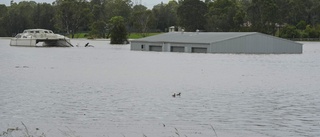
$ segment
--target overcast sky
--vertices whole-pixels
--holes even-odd
[[[140,3],[140,1],[141,1],[141,5],[142,4],[149,8],[150,9],[152,9],[154,5],[160,4],[161,2],[166,3],[168,3],[169,0],[135,0],[131,0],[132,2],[136,2]],[[32,0],[38,3],[44,3],[42,2],[50,3],[50,4],[54,1],[56,0]],[[0,0],[0,4],[4,4],[8,6],[9,6],[10,2],[10,0]],[[14,2],[19,3],[17,2],[24,1],[31,1],[29,0],[14,0]]]

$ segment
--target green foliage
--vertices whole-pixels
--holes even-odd
[[[160,3],[154,6],[152,10],[142,5],[133,5],[132,0],[55,0],[54,4],[42,3],[37,3],[33,1],[22,1],[18,3],[12,2],[10,6],[0,5],[0,36],[12,36],[26,29],[33,28],[40,28],[49,29],[59,33],[71,34],[71,37],[84,37],[76,35],[77,32],[89,32],[91,38],[104,38],[109,36],[114,26],[108,24],[112,17],[120,16],[126,21],[121,24],[125,27],[121,29],[136,32],[143,37],[147,36],[152,32],[166,32],[170,26],[181,27],[188,31],[204,30],[205,31],[254,31],[274,35],[277,33],[280,37],[291,38],[319,38],[320,32],[319,22],[320,22],[320,0],[204,0],[183,0],[169,1],[169,3]]]
[[[14,4],[8,8],[8,12],[6,17],[5,18],[6,22],[7,21],[6,27],[9,28],[8,32],[12,34],[20,33],[21,32],[26,28],[34,28],[36,27],[34,22],[33,19],[34,10],[37,5],[35,2],[31,2],[23,1],[18,4]]]
[[[126,30],[124,18],[120,16],[114,16],[116,17],[112,17],[109,22],[110,22],[111,26],[111,31],[110,29],[111,37],[111,42],[109,43],[114,44],[125,44],[123,43],[127,42],[127,30]]]
[[[100,20],[96,21],[93,24],[92,22],[91,29],[90,33],[89,33],[92,38],[106,38],[106,29],[107,25],[106,22]]]
[[[137,5],[133,7],[132,15],[133,19],[132,17],[131,19],[133,26],[138,33],[139,31],[141,35],[142,34],[143,37],[145,37],[154,24],[155,20],[151,10],[148,10],[147,7],[146,7],[142,5]]]
[[[140,38],[152,36],[157,35],[162,33],[149,33],[145,36],[141,36],[143,35],[140,33],[130,33],[128,37],[130,39],[139,39]]]
[[[207,25],[206,29],[209,31],[239,31],[241,26],[244,22],[244,18],[245,16],[244,11],[242,11],[238,5],[235,0],[217,0],[212,3],[209,4],[209,10],[206,16],[207,18]]]
[[[87,0],[57,0],[56,3],[57,3],[57,7],[56,20],[57,22],[56,27],[61,30],[65,30],[67,33],[71,33],[72,34],[72,38],[74,38],[74,34],[80,29],[80,27],[86,26],[88,23],[88,16],[91,14],[86,14],[90,12],[89,5],[86,1]]]
[[[306,21],[302,20],[296,25],[296,27],[297,29],[302,30],[306,29],[307,25]]]
[[[7,11],[7,7],[4,5],[0,5],[0,37],[3,37],[7,35],[6,29],[5,24],[6,26],[5,22],[5,18]]]
[[[320,38],[320,24],[315,27],[310,26],[312,25],[307,25],[304,30],[300,29],[298,29],[294,26],[292,25],[287,25],[281,29],[280,34],[281,37],[286,38]]]
[[[162,3],[154,6],[152,10],[153,14],[154,15],[156,24],[155,23],[156,28],[163,32],[167,32],[169,27],[177,25],[177,12],[176,12],[178,7],[178,3],[175,1],[169,1],[169,3],[167,4]]]
[[[304,31],[298,31],[299,33],[299,38],[309,38],[309,34],[307,33],[303,30]]]
[[[252,26],[252,31],[256,31],[268,34],[275,34],[276,30],[276,23],[280,22],[279,19],[279,8],[276,2],[276,0],[252,0],[247,10],[247,13],[249,22],[251,22]]]
[[[318,30],[314,27],[310,26],[312,25],[307,25],[305,31],[308,35],[308,38],[319,38],[320,36],[319,37],[320,32],[319,28]]]
[[[102,37],[92,37],[92,35],[88,34],[91,32],[87,33],[83,32],[85,33],[75,33],[74,36],[76,38],[87,38],[89,39],[100,38]],[[127,37],[129,39],[136,39],[143,38],[142,34],[140,33],[129,33]],[[144,37],[147,37],[157,35],[162,33],[149,33]]]
[[[205,15],[207,12],[207,7],[205,3],[199,0],[183,0],[179,6],[177,10],[177,15],[179,20],[179,24],[183,27],[184,27],[186,31],[191,31],[193,32],[197,30],[204,30],[206,23]]]
[[[90,3],[91,13],[90,17],[91,15],[91,21],[92,19],[91,23],[92,22],[99,20],[104,20],[105,16],[104,17],[105,13],[105,1],[103,0],[104,1],[100,0],[91,0]]]
[[[285,27],[281,29],[280,33],[280,37],[287,38],[295,38],[299,37],[299,33],[296,28],[296,27],[292,25],[289,25],[285,26]]]
[[[107,0],[105,3],[105,10],[104,14],[106,14],[107,19],[111,19],[112,17],[119,16],[123,17],[126,21],[127,20],[130,18],[131,8],[132,10],[132,4],[131,0]]]

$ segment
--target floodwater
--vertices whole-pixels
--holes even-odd
[[[110,45],[108,40],[71,40],[73,44],[83,45],[88,42],[96,47],[92,48],[79,47],[69,48],[45,48],[9,47],[9,39],[0,38],[0,133],[10,128],[18,127],[19,131],[13,131],[10,135],[17,136],[27,133],[22,121],[28,129],[28,134],[39,135],[43,133],[49,137],[108,137],[176,137],[181,136],[198,137],[320,137],[320,42],[304,42],[304,54],[271,55],[223,54],[202,54],[130,51],[129,45]],[[181,96],[173,98],[171,94],[181,92]]]

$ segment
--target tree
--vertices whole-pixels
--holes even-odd
[[[245,14],[243,10],[241,10],[236,1],[237,0],[217,0],[209,4],[209,11],[206,16],[207,18],[207,30],[210,31],[240,31],[240,28],[244,22],[244,20]]]
[[[309,10],[308,14],[309,12],[308,19],[310,20],[309,23],[311,25],[314,27],[317,26],[317,25],[320,21],[320,1],[318,0],[310,0],[311,2],[310,9],[307,9],[308,12]]]
[[[98,20],[99,21],[95,21],[95,22],[91,24],[90,30],[91,28],[90,35],[93,38],[106,38],[105,34],[106,34],[107,25],[104,21]]]
[[[137,5],[133,7],[132,18],[133,16],[132,20],[134,28],[139,32],[140,32],[143,37],[147,36],[147,33],[153,25],[154,21],[154,18],[151,10],[148,10],[147,7],[146,7],[142,5]]]
[[[299,33],[296,28],[295,26],[291,25],[287,25],[283,27],[280,31],[280,37],[287,38],[297,38],[299,37]]]
[[[168,18],[166,11],[165,6],[162,1],[161,4],[155,5],[152,10],[153,13],[155,17],[156,23],[156,28],[162,31],[165,31],[169,26],[167,24],[167,20],[166,22],[167,16]]]
[[[308,35],[308,38],[319,38],[319,34],[320,34],[319,30],[316,29],[316,27],[312,27],[311,25],[307,25],[305,31]]]
[[[280,22],[279,21],[279,8],[277,4],[276,5],[276,0],[252,0],[247,10],[247,13],[249,21],[252,24],[251,29],[252,27],[252,31],[256,31],[268,34],[272,34],[275,35],[277,29],[276,28],[276,23]]]
[[[34,10],[33,16],[33,20],[34,22],[35,28],[42,28],[52,30],[56,29],[54,27],[55,23],[54,19],[55,15],[55,10],[53,6],[49,4],[45,3],[42,4],[38,3]]]
[[[113,16],[121,16],[125,21],[126,28],[145,34],[152,31],[165,31],[172,26],[181,27],[188,31],[204,30],[207,31],[255,31],[273,35],[277,34],[290,37],[318,37],[319,33],[320,11],[320,0],[170,0],[169,3],[162,3],[155,5],[151,11],[141,5],[137,5],[133,7],[131,0],[55,0],[53,4],[41,3],[37,3],[33,1],[23,1],[16,3],[12,0],[10,6],[0,5],[0,36],[11,36],[21,32],[25,29],[30,28],[44,28],[62,32],[71,33],[73,38],[76,32],[83,31],[90,31],[93,37],[105,37],[106,32],[109,35],[110,28],[108,23]]]
[[[105,5],[106,1],[104,0],[91,0],[90,4],[92,21],[91,23],[98,20],[103,20],[108,21],[106,20],[105,11]]]
[[[131,8],[132,10],[132,4],[131,0],[107,0],[105,3],[105,10],[104,14],[106,14],[107,18],[107,19],[111,19],[112,17],[119,16],[123,17],[126,21],[127,20],[130,18]]]
[[[114,44],[125,44],[123,43],[127,42],[127,30],[126,30],[124,18],[120,16],[115,16],[110,19],[111,28],[110,33],[111,31],[111,42],[109,43]]]
[[[177,14],[179,21],[179,25],[181,25],[181,27],[184,27],[186,31],[193,31],[200,30],[204,30],[206,22],[205,15],[207,12],[207,7],[205,3],[199,0],[183,0],[179,6],[177,10]]]
[[[5,27],[6,29],[7,27],[7,34],[11,36],[21,32],[26,29],[29,28],[34,28],[35,26],[35,24],[33,18],[34,10],[37,4],[33,1],[29,2],[25,1],[23,1],[18,4],[14,3],[12,3],[12,4],[8,9],[6,16],[4,18],[5,22],[6,20]]]
[[[88,16],[90,12],[89,5],[86,1],[87,0],[57,0],[57,8],[56,21],[59,23],[55,26],[62,30],[64,30],[68,33],[70,33],[72,34],[72,38],[74,38],[74,34],[81,28],[79,27],[87,26],[88,21]]]
[[[154,6],[152,10],[153,14],[155,18],[156,26],[156,28],[164,32],[167,31],[169,27],[174,26],[177,24],[177,14],[176,12],[178,7],[178,3],[175,1],[169,1],[169,3],[167,4],[162,3]]]
[[[7,30],[5,26],[6,22],[5,24],[5,18],[7,15],[7,7],[4,5],[0,5],[0,37],[3,37],[8,35],[6,30]]]
[[[296,27],[297,29],[302,30],[306,29],[307,24],[306,21],[302,20],[296,25]]]

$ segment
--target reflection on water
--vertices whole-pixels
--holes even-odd
[[[248,136],[261,137],[269,136],[273,137],[296,136],[314,137],[320,135],[320,88],[319,84],[320,78],[320,43],[304,43],[304,54],[281,55],[211,54],[169,53],[130,51],[128,45],[113,46],[107,41],[89,41],[95,48],[44,48],[10,47],[8,39],[0,39],[0,120],[0,133],[10,127],[21,127],[21,120],[31,129],[38,128],[48,136],[66,136],[66,133],[73,133],[84,137],[91,136],[108,136],[112,137],[123,136],[133,137],[150,136],[196,136],[203,137],[216,136],[211,126],[212,125],[219,136],[230,137]],[[84,45],[89,40],[72,40],[73,44]],[[181,92],[181,97],[172,98],[171,94]]]

